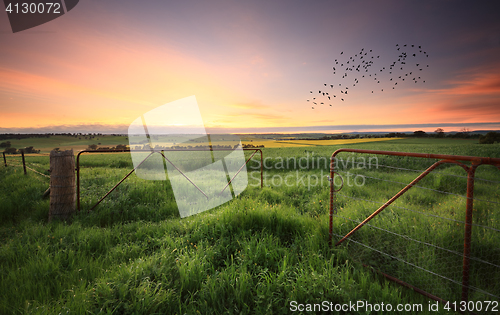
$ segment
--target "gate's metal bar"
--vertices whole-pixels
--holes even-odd
[[[449,302],[448,301],[427,292],[421,289],[403,281],[378,270],[371,266],[361,263],[364,267],[368,268],[374,272],[379,274],[383,276],[389,280],[413,290],[414,291],[420,294],[433,300],[437,301],[442,304],[445,305]],[[472,315],[476,315],[478,313],[471,312],[467,312]],[[450,308],[455,306],[453,304],[449,304]],[[454,311],[458,312],[458,309]],[[463,314],[465,312],[459,312]]]
[[[334,157],[341,152],[362,153],[381,155],[401,156],[412,157],[428,158],[433,159],[441,159],[463,161],[475,161],[479,164],[483,164],[500,165],[500,158],[481,157],[469,156],[448,155],[442,154],[437,154],[415,153],[408,152],[386,151],[375,150],[355,149],[350,149],[345,148],[336,150],[332,155],[332,158],[336,158]]]
[[[90,211],[92,210],[98,205],[113,191],[127,178],[139,167],[152,155],[156,152],[152,152],[142,161],[121,180],[110,190],[88,211]]]
[[[258,152],[256,150],[246,161],[240,168],[236,173],[230,180],[222,190],[219,194],[220,196],[223,193],[226,188],[230,185],[233,180],[247,164],[250,159]]]
[[[261,168],[261,188],[263,188],[263,155],[261,150],[259,148],[258,151],[260,152],[261,160],[261,164],[260,162]]]
[[[473,202],[474,182],[474,175],[476,170],[479,165],[473,164],[467,171],[468,175],[467,180],[467,195],[466,212],[464,238],[463,270],[462,287],[462,301],[468,301],[469,274],[470,266],[471,239],[472,227]]]
[[[362,263],[363,266],[377,273],[382,275],[388,279],[399,284],[407,287],[413,290],[418,293],[430,298],[443,304],[445,304],[449,301],[447,301],[427,292],[414,286],[403,281],[399,279],[382,272],[369,265]]]
[[[2,152],[3,156],[4,162],[5,167],[7,167],[6,156],[5,157],[5,152]]]
[[[209,198],[194,182],[186,175],[175,165],[167,158],[164,156],[163,151],[159,154],[161,154],[166,161],[167,161],[178,171],[196,188],[207,198],[207,201]]]

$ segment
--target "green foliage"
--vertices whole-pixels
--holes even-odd
[[[17,149],[12,147],[9,147],[3,151],[4,153],[9,154],[15,154],[17,153]]]
[[[117,145],[116,145],[115,149],[118,150],[125,150],[127,149],[127,145],[119,144]]]
[[[414,136],[419,137],[425,137],[427,136],[426,132],[422,131],[423,130],[419,130],[414,132]]]
[[[479,143],[482,144],[487,144],[500,143],[500,133],[494,132],[488,132],[485,136],[481,135],[479,138]]]
[[[32,146],[28,146],[30,147],[27,147],[21,150],[25,151],[23,152],[27,154],[39,153],[41,151],[39,150],[34,149],[34,147]]]

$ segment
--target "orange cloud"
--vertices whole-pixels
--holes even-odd
[[[469,97],[465,99],[446,102],[434,107],[428,113],[441,116],[443,121],[460,121],[465,122],[469,121],[480,122],[498,121],[500,118],[500,98],[494,99],[474,99]]]
[[[445,82],[450,87],[441,89],[429,90],[435,94],[448,95],[483,95],[500,96],[500,62],[494,62],[485,67],[485,66],[470,68],[458,73],[454,79],[449,80]]]
[[[411,123],[428,122],[488,122],[500,120],[500,71],[500,63],[491,65],[488,69],[476,67],[468,69],[458,74],[455,78],[445,82],[449,86],[439,89],[413,90],[412,92],[417,94],[408,95],[399,100],[406,118],[405,122]]]

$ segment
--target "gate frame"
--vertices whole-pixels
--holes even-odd
[[[476,169],[481,165],[491,165],[496,166],[500,171],[500,158],[465,156],[437,154],[413,153],[408,152],[388,151],[357,149],[342,148],[335,151],[331,156],[330,169],[330,179],[329,232],[329,246],[331,247],[332,243],[333,229],[334,201],[335,193],[339,191],[342,187],[337,190],[334,189],[335,161],[336,155],[342,152],[361,153],[380,155],[400,156],[433,159],[439,160],[429,167],[410,183],[381,206],[357,226],[336,243],[335,246],[339,245],[365,224],[378,214],[438,166],[445,163],[456,164],[462,167],[467,172],[467,195],[464,237],[463,269],[462,274],[462,291],[461,300],[468,302],[470,259],[473,204],[474,176]],[[416,288],[394,277],[387,277],[390,279],[408,287]],[[443,300],[424,291],[420,290],[423,295],[442,302]],[[470,166],[458,161],[465,161],[472,162]]]
[[[95,205],[91,207],[88,211],[92,210],[98,205],[114,190],[126,179],[146,160],[155,153],[159,153],[169,162],[176,168],[178,168],[167,159],[163,153],[165,151],[174,151],[178,152],[191,151],[232,151],[235,149],[220,149],[216,148],[211,150],[201,149],[193,149],[171,150],[162,150],[161,152],[157,152],[150,150],[103,150],[83,150],[78,152],[76,159],[76,173],[77,205],[77,210],[80,211],[80,166],[79,161],[81,153],[114,153],[137,152],[149,152],[150,154],[140,163],[135,167],[123,178],[100,199]],[[228,187],[231,182],[247,164],[254,155],[258,152],[260,153],[261,164],[261,189],[263,186],[263,157],[262,150],[258,148],[242,148],[242,150],[247,151],[254,151],[254,153],[250,156],[233,177],[224,188],[221,193]],[[181,172],[182,175],[189,181],[208,198],[186,175]]]

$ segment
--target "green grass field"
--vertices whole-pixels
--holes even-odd
[[[123,314],[288,314],[293,301],[300,303],[346,303],[359,301],[397,305],[401,303],[422,304],[426,314],[430,300],[411,290],[393,283],[362,265],[371,265],[422,288],[429,288],[444,298],[453,298],[460,294],[459,286],[401,263],[357,244],[361,242],[454,280],[461,269],[460,258],[382,231],[384,229],[458,252],[463,248],[463,224],[452,220],[462,220],[466,201],[457,195],[464,194],[463,170],[457,167],[444,167],[438,175],[424,179],[422,186],[453,194],[445,194],[429,190],[417,190],[404,196],[348,243],[332,248],[328,246],[328,210],[329,190],[327,181],[312,185],[295,180],[295,176],[318,178],[327,174],[329,156],[340,147],[495,157],[500,158],[500,145],[477,145],[476,140],[421,139],[397,140],[327,146],[265,148],[265,187],[261,190],[257,173],[249,173],[249,187],[239,196],[226,204],[194,216],[180,219],[169,181],[145,181],[133,175],[92,212],[86,211],[132,168],[130,154],[89,154],[81,156],[82,174],[82,210],[70,222],[47,222],[50,201],[41,197],[48,186],[48,179],[33,173],[23,174],[19,157],[8,157],[8,167],[0,167],[0,314],[81,314],[88,313]],[[368,169],[347,167],[342,169],[369,176],[362,187],[345,185],[336,198],[337,214],[334,218],[334,234],[342,235],[378,207],[367,200],[383,202],[404,186],[372,178],[408,183],[419,173],[384,168]],[[493,264],[473,263],[471,284],[496,296],[500,296],[500,270],[496,266],[500,260],[500,233],[484,228],[474,228],[472,256]],[[487,180],[476,185],[476,199],[500,202],[497,183],[500,179],[500,170],[485,166],[478,169],[477,177]],[[474,214],[475,224],[500,229],[500,208],[498,203],[477,201]],[[424,169],[432,162],[413,159],[381,157],[377,163],[411,169]],[[45,174],[49,164],[48,156],[27,156],[28,165]],[[491,296],[473,291],[470,298],[475,301],[492,300]],[[38,149],[56,147],[55,142],[40,142]],[[258,168],[257,158],[249,166],[249,172]],[[360,160],[360,155],[343,154],[344,162],[347,157]],[[293,158],[304,163],[293,166]],[[287,175],[291,184],[282,184]],[[415,211],[401,211],[405,207]],[[378,313],[358,311],[363,314]]]

